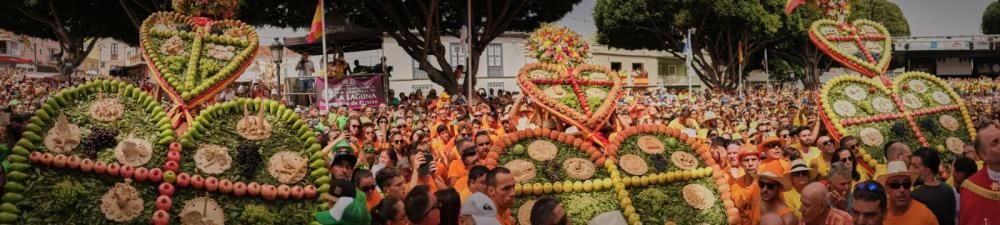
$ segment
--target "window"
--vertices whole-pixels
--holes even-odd
[[[118,44],[116,43],[112,43],[110,49],[110,54],[111,60],[117,60],[119,55],[118,52]]]
[[[419,90],[422,90],[423,93],[426,93],[432,89],[432,86],[428,84],[424,85],[413,85],[412,88],[412,92],[415,92]]]
[[[620,71],[622,68],[622,63],[620,62],[611,62],[611,64],[610,66],[612,71]]]
[[[57,49],[53,48],[49,48],[49,61],[54,63],[58,61],[58,54]]]
[[[18,42],[14,41],[0,41],[0,54],[11,55],[16,56],[20,56],[20,50],[18,44]]]
[[[450,43],[449,48],[449,62],[453,67],[457,67],[459,65],[466,65],[467,61],[466,52],[462,50],[461,44],[457,42],[453,43]]]
[[[502,82],[490,82],[487,84],[487,88],[490,89],[499,90],[503,90],[504,86],[504,83]]]
[[[677,74],[677,65],[668,65],[665,74],[669,76],[676,76]]]
[[[503,58],[502,45],[498,43],[494,43],[487,46],[487,62],[488,68],[487,75],[490,77],[498,77],[503,76]]]
[[[426,71],[425,71],[420,68],[419,62],[415,60],[410,60],[412,61],[413,79],[427,79],[428,77]]]
[[[632,63],[632,69],[633,71],[638,73],[639,72],[644,72],[645,70],[642,63]]]

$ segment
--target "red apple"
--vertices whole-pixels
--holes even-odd
[[[215,192],[218,188],[219,182],[217,178],[213,177],[209,177],[205,179],[204,185],[207,191],[211,192]]]
[[[40,152],[36,151],[30,153],[29,158],[31,163],[36,164],[40,163],[43,156],[44,155]]]
[[[167,153],[167,161],[175,161],[175,162],[179,161],[181,156],[180,152],[176,151],[171,151]]]
[[[175,194],[175,189],[173,185],[169,183],[161,183],[159,187],[159,193],[162,195],[169,196],[173,196],[174,192]]]
[[[166,170],[176,172],[178,172],[179,168],[179,165],[177,161],[166,161],[164,164],[163,168]]]
[[[309,185],[305,187],[303,191],[303,197],[309,199],[316,197],[317,193],[316,187],[312,185]]]
[[[177,142],[174,142],[169,145],[169,151],[172,152],[178,152],[182,149],[182,145],[181,144]]]
[[[251,196],[256,196],[260,193],[261,189],[260,185],[255,182],[252,182],[247,185],[247,193]]]
[[[94,172],[99,173],[97,174],[102,174],[106,172],[107,172],[107,165],[103,162],[97,161],[94,165]]]
[[[187,187],[190,183],[191,178],[189,174],[185,173],[181,173],[176,176],[176,183],[178,187]]]
[[[77,156],[71,156],[67,159],[66,164],[66,166],[71,169],[77,169],[79,166],[80,162],[80,158]]]
[[[195,189],[201,189],[203,188],[205,183],[205,179],[198,175],[195,175],[191,177],[191,186]]]
[[[149,179],[149,170],[143,167],[140,167],[136,169],[135,170],[134,176],[137,181],[141,182]]]
[[[235,182],[237,183],[233,184],[233,194],[238,197],[240,197],[246,194],[247,190],[247,187],[245,183],[241,182]]]
[[[220,193],[227,194],[233,191],[233,184],[230,180],[226,179],[222,179],[224,180],[219,181],[219,185],[218,191],[219,189]]]
[[[62,168],[66,166],[66,163],[67,159],[65,155],[55,155],[53,158],[52,162],[52,166],[56,167],[57,168]]]
[[[80,164],[80,167],[81,171],[86,172],[90,172],[92,171],[94,167],[94,162],[89,159],[83,159]]]
[[[166,195],[160,195],[156,200],[155,204],[157,208],[157,209],[166,211],[170,209],[172,205],[172,201],[170,197]]]
[[[156,225],[167,225],[169,222],[169,213],[168,213],[164,210],[156,210],[158,211],[154,212],[153,219],[153,224]]]
[[[125,178],[132,178],[132,177],[135,173],[135,168],[132,167],[127,165],[122,165],[120,168],[119,172],[120,176],[121,176]]]
[[[149,169],[148,175],[149,173],[149,179],[151,182],[158,183],[162,181],[163,177],[163,173],[161,169],[157,168],[152,168],[154,169]]]
[[[107,167],[107,174],[111,176],[119,176],[119,171],[121,167],[119,164],[115,163],[109,163]]]

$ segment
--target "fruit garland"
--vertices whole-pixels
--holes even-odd
[[[543,63],[571,66],[580,64],[590,57],[590,48],[586,41],[577,33],[564,27],[559,27],[548,24],[544,24],[530,34],[525,46],[527,56],[534,58]]]
[[[141,187],[160,182],[166,175],[161,168],[147,166],[170,161],[161,155],[167,144],[177,139],[162,106],[140,89],[120,81],[99,80],[85,83],[75,87],[67,88],[51,96],[29,121],[21,138],[14,147],[8,160],[10,167],[6,174],[8,180],[0,209],[0,223],[56,223],[70,220],[59,215],[74,216],[69,214],[45,214],[45,210],[49,210],[56,205],[67,207],[99,204],[90,201],[102,194],[105,188],[122,179],[133,179]],[[154,140],[149,143],[151,158],[140,166],[134,167],[113,162],[115,154],[109,150],[93,155],[83,150],[95,141],[118,143],[115,139],[119,136],[124,140],[127,135],[144,140]],[[56,153],[42,142],[49,136],[46,130],[58,129],[55,124],[71,121],[86,128],[100,128],[101,139],[85,139],[83,144],[62,153]],[[101,95],[110,95],[124,106],[122,116],[112,121],[100,121],[95,118],[86,118],[87,105],[96,104]],[[106,223],[101,216],[91,215],[98,212],[83,207],[74,211],[94,217],[76,217],[76,221],[87,223]],[[148,217],[132,219],[129,223],[149,223]],[[148,207],[143,214],[152,214],[152,207]],[[50,188],[54,193],[37,193]],[[73,191],[74,187],[82,187],[86,185],[85,189]],[[149,124],[154,126],[140,127],[135,124]],[[62,199],[57,196],[74,196],[69,199]],[[99,188],[95,193],[87,189]],[[103,149],[108,144],[100,144]],[[40,212],[46,215],[34,215]],[[91,132],[90,136],[99,135]]]
[[[973,123],[969,112],[963,98],[947,85],[948,83],[940,78],[924,72],[909,72],[898,76],[894,79],[894,83],[902,83],[907,80],[914,79],[921,79],[928,80],[939,85],[942,90],[950,96],[953,101],[953,104],[949,106],[944,106],[928,110],[933,114],[946,111],[954,111],[956,106],[963,116],[963,120],[968,126],[967,130],[971,139],[975,139],[977,135],[977,132],[974,126],[971,126]]]
[[[638,215],[632,196],[627,188],[637,188],[650,187],[654,185],[665,185],[680,182],[694,182],[703,178],[711,178],[710,184],[715,185],[723,204],[720,213],[724,213],[726,221],[732,224],[739,220],[739,214],[730,197],[729,182],[725,174],[715,162],[710,152],[709,145],[704,144],[705,140],[688,136],[679,130],[664,126],[648,125],[639,125],[622,130],[610,143],[607,152],[609,160],[605,164],[611,172],[611,179],[614,184],[629,224],[642,224],[643,216],[653,216],[651,215]],[[640,176],[621,176],[615,163],[622,151],[622,146],[631,145],[628,140],[639,135],[660,135],[670,138],[678,139],[681,143],[668,143],[664,146],[677,152],[681,150],[683,145],[687,145],[700,159],[707,166],[698,169],[651,173]],[[669,211],[673,213],[684,214],[676,211]],[[633,148],[630,152],[637,151]]]

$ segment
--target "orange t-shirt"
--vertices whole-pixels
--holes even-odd
[[[379,204],[380,202],[383,198],[380,193],[374,191],[371,193],[366,193],[367,198],[366,200],[366,204],[367,208],[369,211]]]
[[[911,200],[909,209],[901,215],[893,215],[892,210],[892,206],[890,203],[889,209],[886,214],[884,224],[895,224],[918,225],[938,225],[938,221],[933,213],[923,204],[915,200]]]
[[[499,209],[498,211],[498,215],[497,217],[501,225],[514,225],[513,219],[510,212],[510,209]]]
[[[743,186],[742,181],[743,177],[739,177],[732,180],[730,187],[732,199],[736,207],[740,212],[740,218],[743,218],[744,225],[757,225],[760,221],[761,210],[760,205],[760,190],[756,179],[747,186]]]
[[[446,178],[461,177],[465,176],[468,174],[468,170],[465,166],[461,159],[457,159],[451,161],[448,166],[448,172]]]

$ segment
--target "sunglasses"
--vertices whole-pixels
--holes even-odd
[[[392,141],[396,144],[401,144],[405,141],[403,140],[399,139],[401,140],[394,140]]]
[[[861,182],[863,183],[858,183],[855,188],[855,191],[858,191],[865,190],[877,193],[881,193],[885,192],[881,188],[877,183],[871,182]]]
[[[908,181],[903,181],[905,182],[891,182],[887,185],[891,191],[892,190],[900,189],[900,188],[908,190],[912,186],[912,182]]]
[[[367,192],[371,192],[371,191],[375,190],[376,187],[374,185],[370,186],[362,187],[361,190],[362,190],[367,193]]]
[[[769,144],[765,146],[765,147],[769,149],[773,148],[777,148],[781,146],[780,144]]]
[[[778,183],[766,182],[757,182],[759,183],[759,187],[763,190],[765,189],[776,190],[779,185]]]
[[[850,158],[843,158],[838,161],[841,162],[846,163],[851,161]]]
[[[809,175],[809,171],[799,171],[791,173],[792,176],[797,177],[808,177]]]
[[[826,146],[829,145],[831,145],[834,143],[832,141],[826,141],[819,144]]]

